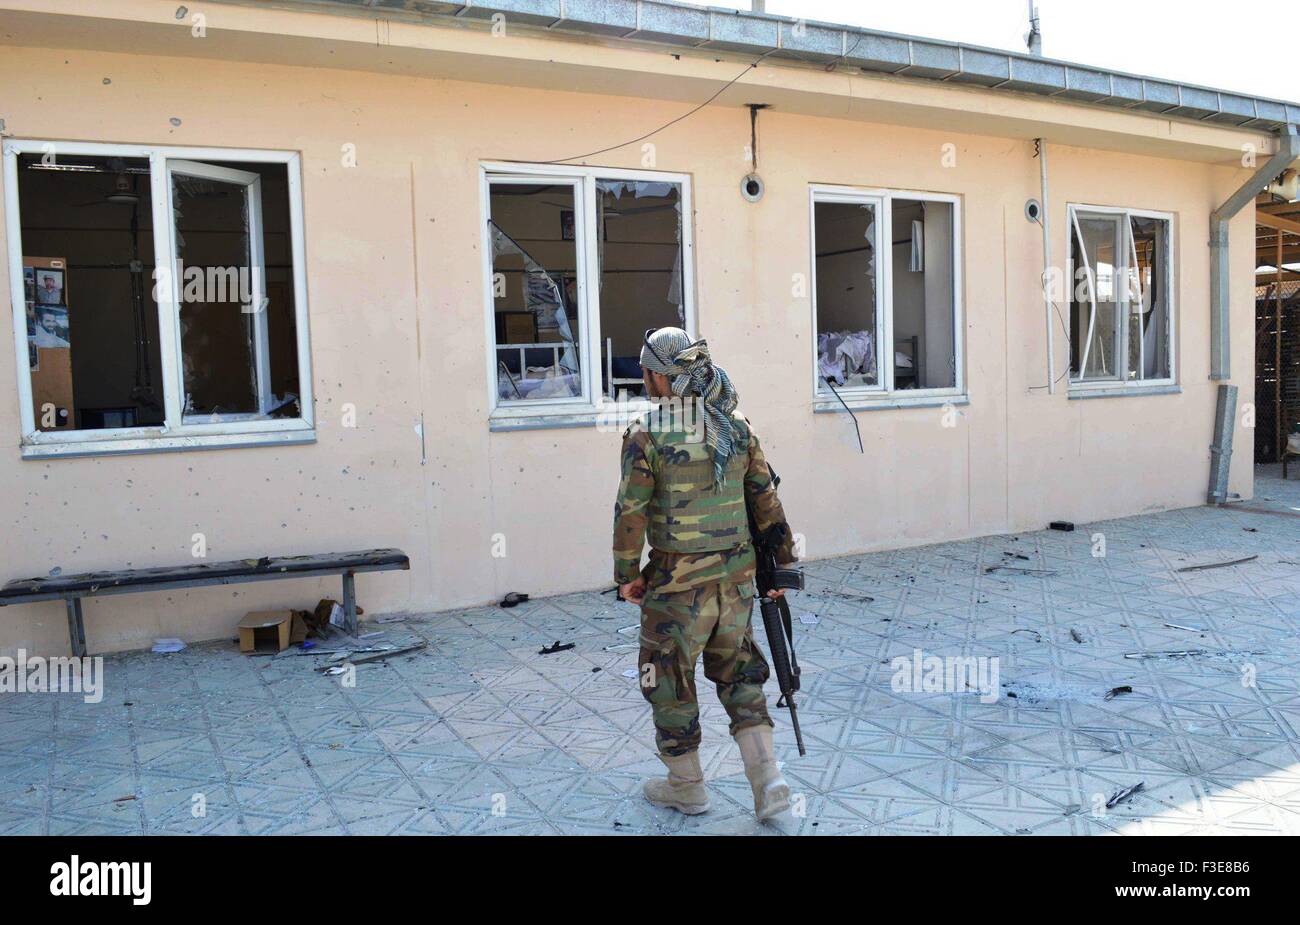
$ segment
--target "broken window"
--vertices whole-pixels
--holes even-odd
[[[24,453],[44,456],[55,450],[27,452],[32,447],[95,443],[76,452],[135,450],[142,438],[188,446],[268,441],[223,439],[234,433],[267,434],[282,428],[311,429],[301,393],[308,360],[303,354],[300,249],[294,154],[239,161],[190,158],[185,151],[7,141],[6,208],[19,219],[20,240],[10,240],[10,263],[26,309],[27,377],[23,409]]]
[[[1074,383],[1110,383],[1167,382],[1172,378],[1172,316],[1171,304],[1170,222],[1168,217],[1115,209],[1081,208],[1071,206],[1070,376]]]
[[[572,182],[557,184],[520,183],[503,180],[491,183],[489,230],[492,252],[496,376],[499,401],[574,399],[584,395],[580,338],[582,331],[578,297],[584,284],[579,275],[575,226],[578,186]]]
[[[596,236],[599,274],[599,300],[603,396],[616,399],[620,391],[638,395],[644,392],[639,357],[646,329],[670,326],[686,328],[682,286],[681,197],[678,184],[665,182],[598,179]]]
[[[163,423],[162,379],[157,307],[152,295],[155,260],[152,231],[150,166],[147,158],[84,157],[60,161],[29,153],[18,158],[18,187],[21,206],[21,254],[32,411],[36,429],[44,432],[149,427]]]
[[[495,405],[575,411],[618,396],[642,397],[643,389],[639,356],[646,329],[670,325],[692,329],[689,283],[689,226],[683,222],[685,190],[682,178],[618,171],[535,172],[512,167],[510,172],[487,172],[493,334],[492,377]]]
[[[815,227],[815,266],[818,379],[838,387],[878,386],[881,362],[878,346],[880,308],[877,259],[879,203],[826,201],[814,203]]]
[[[892,269],[892,334],[894,389],[953,389],[957,383],[957,357],[955,331],[954,204],[950,202],[895,198],[892,203],[891,263]]]
[[[956,246],[957,236],[957,200],[948,197],[859,192],[819,187],[813,194],[814,309],[816,328],[816,374],[818,394],[829,395],[834,391],[883,392],[922,391],[955,393],[960,387]]]

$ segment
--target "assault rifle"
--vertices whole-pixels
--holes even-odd
[[[800,673],[793,642],[791,613],[785,596],[773,599],[768,596],[772,590],[804,590],[804,576],[801,570],[777,567],[776,556],[790,528],[784,523],[775,524],[763,531],[758,530],[752,505],[747,505],[749,528],[757,559],[756,593],[781,696],[776,705],[788,709],[800,756],[806,755],[798,720],[794,695],[800,688]],[[773,488],[779,485],[780,479],[769,466]]]

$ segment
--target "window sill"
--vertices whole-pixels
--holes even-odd
[[[846,404],[850,410],[857,411],[899,410],[911,408],[929,408],[970,405],[969,394],[929,394],[903,397],[899,392],[870,397],[862,396],[844,396],[844,404],[834,397],[817,396],[813,403],[813,413],[844,413]]]
[[[21,447],[22,459],[72,458],[76,457],[240,448],[244,447],[297,445],[314,443],[316,439],[314,428],[300,428],[294,429],[234,434],[164,435],[151,428],[152,435],[126,438],[104,439],[90,439],[53,443],[24,443]]]
[[[517,407],[499,408],[490,416],[488,422],[490,432],[505,432],[531,430],[566,429],[593,427],[601,431],[622,434],[630,423],[648,413],[655,407],[653,403],[643,400],[634,400],[626,403],[612,402],[606,399],[601,405],[558,408],[551,410],[521,408]]]
[[[506,432],[549,429],[567,429],[593,427],[598,425],[598,415],[596,411],[573,413],[557,413],[493,417],[489,419],[489,432]]]
[[[1088,386],[1073,386],[1068,389],[1067,395],[1069,400],[1080,400],[1106,398],[1181,394],[1182,390],[1180,385],[1175,384],[1115,386],[1104,387]]]

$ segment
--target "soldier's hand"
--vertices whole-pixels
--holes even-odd
[[[771,600],[777,600],[783,597],[786,589],[771,589],[766,596]]]
[[[646,592],[646,579],[640,576],[631,582],[623,584],[619,586],[619,591],[624,600],[639,605],[642,603]]]

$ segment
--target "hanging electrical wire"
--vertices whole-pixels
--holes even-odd
[[[728,89],[735,84],[751,70],[757,68],[760,62],[780,49],[772,48],[756,59],[709,98],[684,114],[651,131],[625,142],[575,156],[544,162],[554,164],[562,164],[578,160],[583,160],[643,141],[690,117],[712,103]]]

